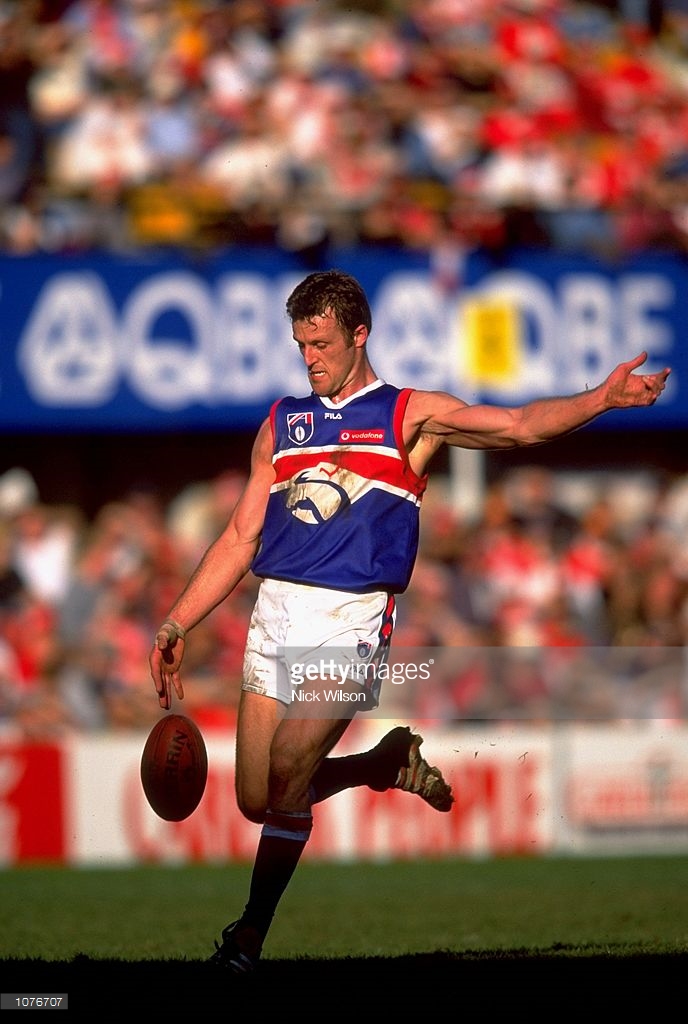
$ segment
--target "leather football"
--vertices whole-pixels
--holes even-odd
[[[198,806],[205,790],[208,766],[207,753],[202,734],[194,722],[184,716],[176,714],[167,714],[153,726],[143,749],[140,768],[142,786],[149,804],[159,817],[168,821],[181,821],[188,817]]]

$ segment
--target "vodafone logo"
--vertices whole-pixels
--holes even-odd
[[[384,430],[378,429],[369,429],[367,430],[342,430],[339,435],[339,443],[382,443],[384,440]]]

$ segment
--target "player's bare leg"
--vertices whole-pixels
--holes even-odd
[[[287,710],[287,706],[277,699],[247,691],[242,691],[237,726],[235,768],[235,786],[238,806],[242,814],[251,821],[262,824],[268,804],[268,786],[270,763],[270,753],[274,735]]]
[[[252,820],[260,820],[266,776],[265,751],[269,750],[269,769],[267,773],[267,804],[262,815],[263,825],[254,863],[248,900],[240,919],[226,926],[211,962],[229,968],[234,974],[245,974],[254,970],[262,953],[262,946],[278,904],[295,870],[310,836],[312,825],[310,785],[313,774],[350,724],[351,716],[334,718],[304,717],[284,713],[284,704],[254,694],[244,693],[239,744],[241,755],[237,787],[243,807],[253,815]],[[254,749],[252,727],[258,732],[258,747]],[[253,784],[246,773],[252,768],[257,773]],[[268,703],[277,704],[282,710],[263,707]]]
[[[417,794],[438,810],[449,810],[454,799],[439,770],[429,765],[420,754],[421,737],[406,727],[394,727],[370,752],[333,759],[327,756],[344,734],[353,716],[320,717],[318,711],[307,717],[294,702],[289,708],[277,700],[243,691],[237,739],[237,794],[241,811],[252,820],[264,823],[254,864],[248,901],[241,918],[226,927],[211,961],[239,974],[253,971],[261,955],[263,943],[278,904],[298,864],[312,831],[312,804],[351,786],[367,785],[376,790],[398,788]]]

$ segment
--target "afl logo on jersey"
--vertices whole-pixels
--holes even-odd
[[[313,435],[314,427],[314,412],[310,412],[288,413],[286,418],[288,435],[291,441],[298,445],[302,445],[309,441]]]

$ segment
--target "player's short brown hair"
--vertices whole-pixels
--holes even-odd
[[[340,270],[334,269],[326,271],[311,273],[293,290],[286,303],[287,314],[293,323],[300,320],[308,321],[331,310],[338,324],[351,339],[359,326],[364,325],[370,333],[372,326],[372,315],[366,295],[360,283],[352,276]]]

